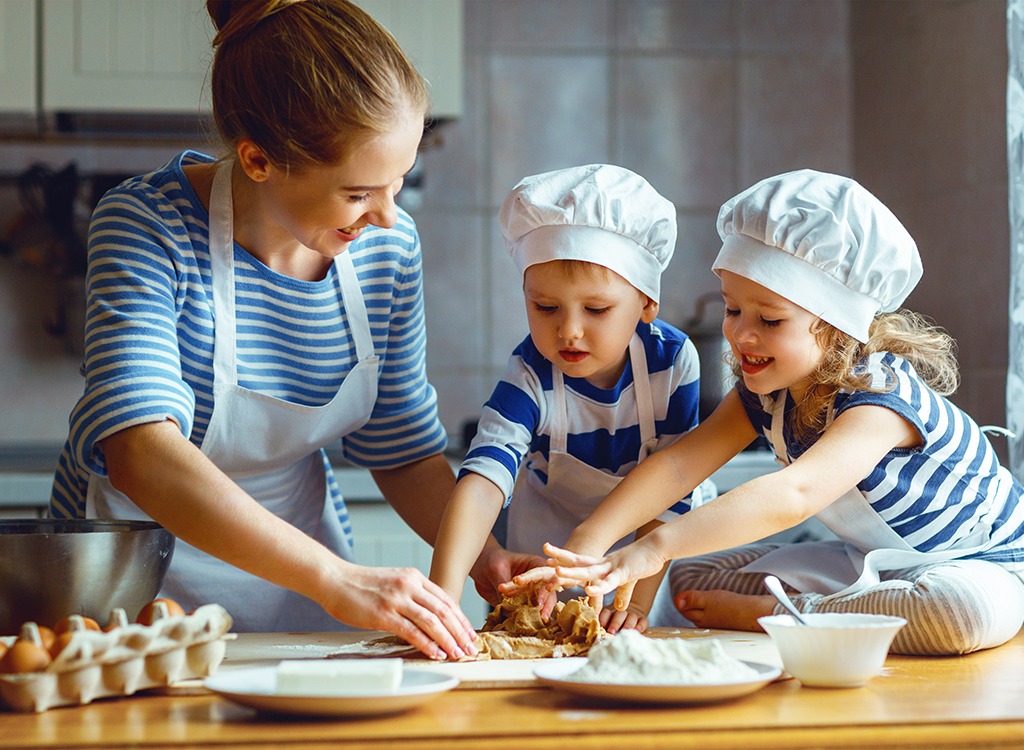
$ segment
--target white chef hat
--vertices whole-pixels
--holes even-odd
[[[891,211],[863,187],[849,178],[808,170],[801,170],[767,178],[726,202],[719,211],[717,226],[723,245],[712,267],[716,274],[723,270],[735,272],[775,292],[864,343],[875,314],[897,310],[922,277],[922,266],[915,241]]]
[[[544,173],[524,178],[506,197],[499,214],[502,233],[509,253],[521,272],[531,265],[557,260],[573,259],[599,264],[617,273],[654,301],[659,301],[661,275],[673,254],[677,231],[675,207],[639,175],[618,166],[594,164]]]

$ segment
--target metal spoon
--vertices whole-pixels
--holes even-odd
[[[764,583],[766,587],[774,596],[792,615],[799,624],[806,626],[810,625],[802,616],[796,606],[785,591],[780,580],[775,575],[769,575],[764,578]]]

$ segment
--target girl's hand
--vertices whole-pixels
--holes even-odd
[[[540,606],[540,616],[546,621],[550,616],[558,601],[557,594],[566,585],[573,585],[570,581],[559,579],[554,568],[543,563],[547,562],[542,558],[537,558],[541,561],[540,565],[513,577],[499,585],[498,590],[503,596],[512,597],[523,592],[531,592]]]
[[[458,659],[478,653],[474,644],[476,633],[469,621],[454,600],[420,571],[413,568],[380,568],[348,564],[343,577],[337,578],[327,601],[321,602],[327,611],[338,620],[360,628],[388,631],[402,638],[430,658],[435,660]]]
[[[549,555],[549,563],[555,567],[557,579],[583,586],[593,606],[600,610],[604,594],[616,589],[614,609],[621,612],[626,610],[632,597],[633,590],[638,580],[659,573],[667,561],[654,551],[649,535],[603,558],[580,555],[554,546],[548,543],[544,545],[544,552]]]

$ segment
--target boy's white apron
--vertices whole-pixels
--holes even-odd
[[[801,593],[813,592],[823,594],[850,593],[878,584],[880,571],[905,569],[965,557],[986,547],[989,531],[982,529],[959,543],[956,549],[931,552],[920,552],[913,548],[888,525],[871,506],[860,490],[855,487],[814,516],[840,538],[836,541],[804,542],[784,545],[742,568],[744,572],[772,573]],[[778,462],[786,466],[790,461],[783,434],[787,393],[783,390],[772,403],[771,442]]]
[[[564,544],[575,527],[592,512],[622,479],[587,464],[567,452],[567,413],[563,373],[552,365],[553,391],[553,407],[550,422],[550,444],[546,485],[533,471],[523,471],[526,477],[517,483],[509,509],[506,546],[509,550],[543,555],[542,543]],[[629,348],[640,435],[639,463],[652,452],[657,442],[652,394],[642,339],[634,332]],[[612,548],[622,546],[634,537],[630,534]]]
[[[234,254],[231,191],[231,160],[218,167],[210,197],[210,248],[215,328],[213,397],[215,406],[200,450],[266,509],[302,530],[344,558],[351,559],[351,546],[327,491],[320,448],[365,424],[376,400],[378,359],[374,354],[367,313],[352,261],[347,250],[335,258],[347,318],[354,340],[358,361],[331,402],[317,408],[299,405],[240,387],[237,380]],[[324,631],[345,628],[313,601],[226,564],[178,539],[161,595],[176,599],[188,611],[201,604],[219,602],[230,612],[237,631]],[[101,518],[148,518],[132,501],[112,487],[106,478],[92,475],[88,489],[87,516]]]

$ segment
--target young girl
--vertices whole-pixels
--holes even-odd
[[[712,268],[720,277],[727,310],[723,326],[740,380],[715,412],[694,431],[638,467],[573,534],[564,549],[546,546],[562,583],[587,582],[592,597],[617,589],[616,608],[626,605],[636,581],[660,571],[666,560],[675,559],[669,576],[678,609],[697,626],[755,630],[758,617],[780,609],[762,587],[766,573],[782,577],[803,612],[872,612],[903,616],[909,621],[892,646],[900,654],[956,654],[997,646],[1017,633],[1024,619],[1024,513],[1021,486],[1000,463],[980,427],[945,398],[958,383],[950,338],[912,313],[897,310],[921,277],[921,265],[914,241],[887,208],[853,180],[806,170],[768,178],[724,204],[717,224],[724,244]],[[632,545],[600,559],[610,540],[644,523],[760,435],[768,437],[783,468],[749,482],[659,528]],[[839,541],[741,546],[795,525],[814,515],[835,533]],[[521,586],[545,577],[542,570],[513,579]]]
[[[454,478],[442,452],[446,441],[426,375],[420,244],[414,223],[393,201],[417,155],[428,103],[425,84],[390,35],[361,9],[345,0],[207,0],[217,31],[211,78],[214,116],[229,155],[221,161],[193,152],[183,153],[156,171],[127,181],[106,195],[95,211],[90,231],[84,394],[75,408],[50,501],[54,517],[153,518],[178,538],[162,593],[189,609],[207,602],[222,603],[241,631],[328,630],[348,625],[393,631],[432,657],[459,657],[472,649],[473,629],[452,598],[415,569],[374,569],[353,563],[347,510],[322,447],[339,439],[349,460],[371,469],[385,497],[423,537],[432,541]]]

